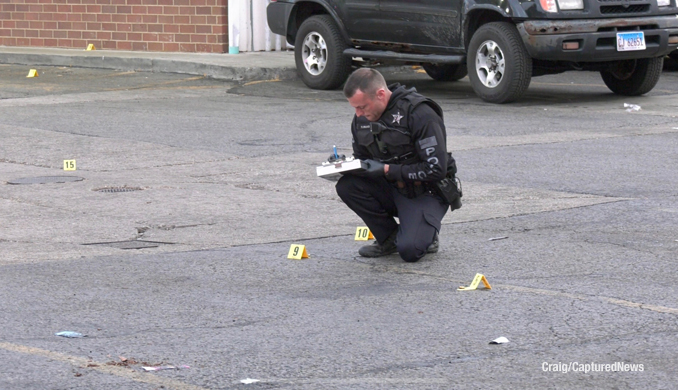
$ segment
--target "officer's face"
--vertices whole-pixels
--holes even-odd
[[[359,117],[363,116],[368,120],[372,122],[377,121],[381,116],[385,110],[388,103],[387,95],[385,89],[379,89],[373,97],[364,93],[358,89],[354,95],[350,98],[348,100],[351,106],[354,107],[356,114]]]

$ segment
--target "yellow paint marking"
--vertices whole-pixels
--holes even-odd
[[[128,368],[110,365],[93,361],[80,357],[68,355],[43,349],[4,342],[0,342],[0,349],[29,355],[38,356],[57,361],[70,364],[85,370],[89,369],[135,381],[177,390],[208,390],[205,388],[189,384],[169,378],[159,377],[149,373],[133,371]],[[95,365],[98,367],[91,367]]]
[[[176,90],[174,89],[191,90],[212,89],[223,89],[223,86],[219,85],[213,86],[208,85],[204,86],[187,86],[165,87],[160,87],[156,89],[159,90]]]
[[[203,76],[195,76],[197,77],[193,77],[179,80],[163,82],[164,83],[160,83],[157,85],[165,85],[174,84],[187,81],[191,81],[204,79],[207,77]]]
[[[192,90],[215,89],[223,89],[223,86],[185,86],[163,87],[158,87],[148,86],[150,87],[134,88],[106,89],[103,91],[108,92],[124,91],[135,90],[145,90],[149,89],[158,90]]]
[[[149,84],[143,85],[136,87],[118,88],[114,88],[104,89],[104,91],[128,91],[132,90],[155,89],[169,89],[162,86],[169,86],[167,85],[177,84],[185,82],[190,81],[200,80],[206,78],[203,76],[194,77],[185,79],[169,81],[158,83]],[[174,88],[195,88],[194,87],[187,87],[171,87]],[[210,86],[210,88],[217,88],[215,87]]]
[[[279,82],[282,80],[278,79],[273,79],[271,80],[264,80],[254,81],[243,84],[243,86],[248,86],[262,83],[275,82]]]
[[[125,72],[115,73],[113,74],[101,76],[102,78],[105,77],[114,77],[127,75],[131,74],[135,74],[138,72],[134,71],[129,71]]]

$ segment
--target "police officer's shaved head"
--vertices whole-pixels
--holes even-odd
[[[388,88],[385,80],[381,73],[371,68],[360,68],[353,72],[349,77],[345,84],[343,91],[346,98],[351,98],[359,90],[365,94],[373,97],[379,89],[382,88],[388,91]]]

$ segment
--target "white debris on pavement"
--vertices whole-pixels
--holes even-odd
[[[85,337],[87,336],[80,333],[71,331],[63,331],[61,332],[55,333],[56,336],[59,336],[69,338],[80,338]]]
[[[496,339],[495,339],[490,342],[490,344],[502,344],[507,343],[510,341],[505,337],[500,337]]]
[[[625,108],[627,112],[639,111],[641,110],[641,106],[633,104],[625,103],[624,104],[624,108]]]
[[[181,369],[190,368],[190,367],[185,365],[179,366],[174,366],[168,365],[166,366],[142,367],[142,369],[148,372],[149,371],[173,370],[177,370]]]

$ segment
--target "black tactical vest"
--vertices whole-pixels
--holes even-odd
[[[427,104],[443,119],[443,112],[439,105],[432,100],[414,92],[410,92],[398,99],[392,107],[384,112],[378,122],[372,123],[364,117],[356,117],[356,143],[368,149],[373,158],[387,163],[410,164],[418,162],[419,158],[416,152],[409,125],[412,111],[421,104]]]

